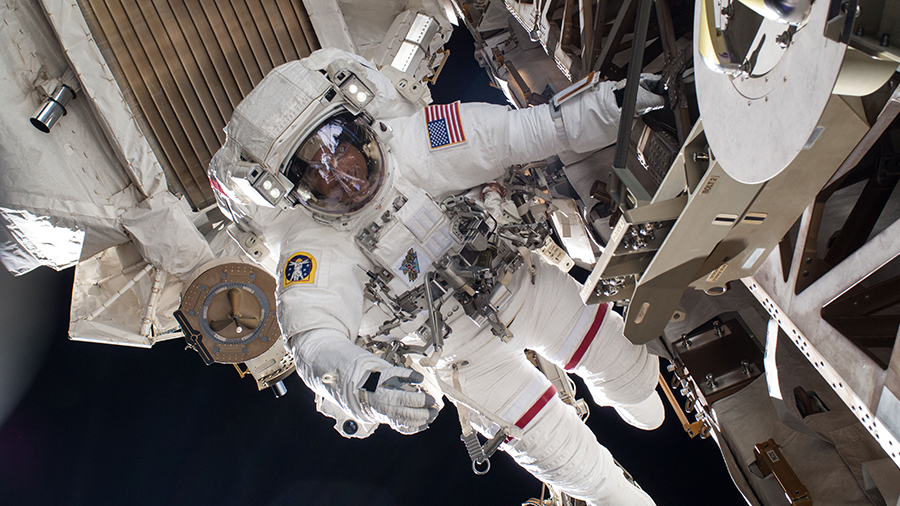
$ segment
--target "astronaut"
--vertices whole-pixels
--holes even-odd
[[[500,447],[537,478],[593,505],[617,504],[652,505],[651,498],[627,480],[607,449],[556,394],[551,382],[527,361],[523,349],[530,349],[584,379],[596,404],[611,406],[630,424],[649,430],[661,425],[665,411],[655,390],[659,359],[623,337],[623,320],[608,305],[584,306],[576,280],[526,250],[495,241],[492,263],[465,262],[468,252],[484,259],[485,244],[475,245],[465,227],[479,206],[470,199],[442,200],[501,177],[510,165],[543,159],[563,151],[590,152],[615,142],[620,111],[613,93],[616,83],[586,82],[565,102],[512,111],[503,106],[474,103],[419,107],[403,96],[398,73],[380,72],[361,58],[330,48],[272,70],[236,109],[226,129],[228,139],[210,164],[210,178],[221,208],[238,226],[265,241],[278,259],[278,319],[299,374],[308,387],[360,424],[385,424],[407,435],[423,430],[436,418],[444,394],[470,415],[466,418],[483,436],[503,441]],[[647,110],[663,105],[660,98],[641,89],[637,108]],[[481,299],[472,287],[476,278],[492,287]],[[416,348],[407,342],[424,342],[417,355],[392,353]]]

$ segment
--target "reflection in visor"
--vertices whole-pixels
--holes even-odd
[[[382,151],[374,134],[369,127],[349,114],[344,113],[327,120],[299,145],[286,167],[285,174],[295,185],[293,193],[303,205],[315,211],[333,215],[341,215],[361,209],[370,201],[382,186],[384,179]]]
[[[357,148],[345,141],[335,147],[331,145],[324,145],[317,151],[309,165],[311,170],[307,171],[307,181],[311,189],[322,195],[327,199],[344,200],[351,203],[357,203],[365,199],[369,191],[368,170],[365,158]]]

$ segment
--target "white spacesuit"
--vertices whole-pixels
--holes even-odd
[[[302,380],[313,390],[361,424],[387,424],[404,434],[424,430],[437,414],[442,394],[468,407],[471,424],[486,437],[508,436],[500,447],[539,479],[591,504],[653,505],[651,498],[627,481],[609,453],[556,393],[550,381],[528,362],[522,350],[530,349],[585,379],[596,403],[615,407],[626,421],[647,430],[660,426],[665,412],[655,390],[658,358],[623,338],[623,319],[606,305],[583,306],[575,280],[525,250],[496,245],[509,261],[495,271],[477,263],[458,265],[474,235],[464,227],[466,212],[454,214],[434,201],[499,178],[511,164],[539,160],[566,150],[586,152],[614,143],[619,113],[611,89],[615,83],[598,83],[556,108],[543,106],[514,111],[500,105],[456,104],[418,108],[399,94],[403,87],[360,59],[335,50],[322,50],[308,58],[275,68],[236,109],[227,129],[227,141],[211,163],[210,176],[223,210],[240,226],[262,238],[279,258],[278,318]],[[479,299],[459,273],[494,283],[486,299]],[[427,346],[398,360],[395,351],[418,339]],[[661,105],[660,98],[640,92],[639,109]],[[368,350],[391,350],[391,363]]]

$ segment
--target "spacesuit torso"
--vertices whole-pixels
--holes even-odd
[[[354,233],[357,243],[374,262],[390,274],[388,285],[395,294],[401,294],[423,283],[425,272],[430,270],[432,264],[448,253],[456,253],[461,249],[463,238],[453,233],[450,219],[428,194],[400,177],[395,184],[395,193],[388,198],[389,203],[383,213]]]
[[[375,305],[366,309],[359,333],[371,339],[400,339],[411,345],[424,345],[423,334],[428,332],[422,327],[427,309],[425,283],[434,263],[445,257],[457,254],[463,247],[462,238],[454,234],[450,218],[429,195],[401,177],[396,180],[383,212],[375,216],[373,220],[361,224],[354,232],[355,244],[372,261],[373,271],[367,271],[366,297]]]

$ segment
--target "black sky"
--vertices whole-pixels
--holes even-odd
[[[18,278],[0,271],[0,359],[3,401],[18,389],[23,396],[5,420],[0,406],[0,505],[261,505],[396,506],[419,505],[514,506],[541,493],[541,485],[502,454],[494,457],[489,475],[474,476],[461,441],[456,413],[449,403],[429,430],[413,436],[402,436],[383,427],[366,440],[345,440],[332,429],[333,421],[315,412],[313,397],[296,375],[287,380],[288,395],[278,400],[269,391],[258,392],[251,378],[240,379],[231,365],[207,366],[179,340],[160,343],[148,350],[68,341],[66,335],[73,270],[57,273],[45,268]],[[613,411],[593,406],[588,426],[660,505],[734,505],[744,503],[730,480],[713,440],[688,439],[670,408],[663,428],[650,433],[634,429],[620,421]],[[500,91],[485,88],[489,79],[470,57],[472,41],[461,28],[450,43],[452,55],[433,95],[442,103],[453,99],[503,101]]]

